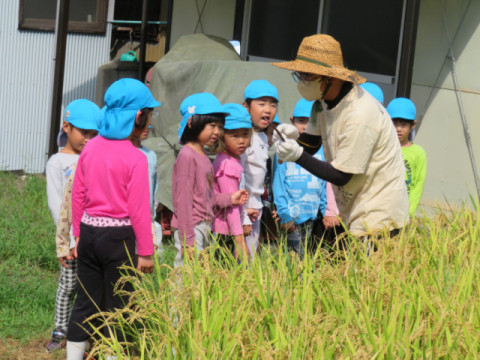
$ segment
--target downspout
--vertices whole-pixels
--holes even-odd
[[[61,108],[63,96],[64,72],[67,35],[68,31],[69,5],[69,0],[57,0],[56,26],[55,29],[55,40],[56,46],[54,62],[54,72],[52,82],[52,92],[50,110],[50,129],[49,134],[48,157],[56,153],[58,148],[56,143],[57,135],[60,129],[60,120],[62,117]]]
[[[469,154],[476,187],[477,193],[477,202],[480,198],[480,184],[473,150],[469,128],[464,108],[462,93],[461,93],[458,79],[456,69],[456,61],[453,50],[453,45],[448,28],[445,12],[445,0],[442,7],[442,16],[448,42],[449,46],[449,54],[447,57],[452,63],[452,67],[451,71],[458,105],[462,121],[465,139]],[[467,6],[466,9],[469,7],[471,0]]]

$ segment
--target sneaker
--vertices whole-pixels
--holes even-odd
[[[65,333],[59,330],[54,330],[52,333],[51,339],[47,345],[46,349],[48,353],[51,353],[65,347],[66,341],[66,337]]]

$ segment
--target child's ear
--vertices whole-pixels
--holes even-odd
[[[292,124],[293,125],[294,124],[293,120],[293,116],[290,116],[290,121]]]
[[[138,110],[135,118],[135,123],[137,126],[141,125],[139,123],[141,112],[141,110]]]
[[[191,116],[188,120],[187,125],[190,129],[191,127],[192,121],[192,117]]]
[[[63,131],[67,134],[69,133],[70,129],[70,124],[66,121],[64,120],[62,125]]]
[[[245,100],[242,105],[249,111],[249,105]]]
[[[413,121],[413,124],[411,125],[411,129],[415,128],[415,127],[417,123],[417,121]]]

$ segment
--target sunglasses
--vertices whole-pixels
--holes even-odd
[[[298,83],[300,81],[313,81],[323,77],[320,75],[308,73],[298,72],[299,71],[295,71],[291,73],[293,80]]]

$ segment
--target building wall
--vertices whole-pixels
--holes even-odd
[[[233,32],[236,0],[173,0],[173,6],[170,47],[174,45],[178,38],[184,35],[196,33],[202,33],[208,35],[213,35],[231,40],[233,36]],[[203,32],[199,23],[197,26],[200,17],[203,28]],[[204,5],[205,5],[201,18],[198,13],[201,12]]]
[[[55,37],[53,33],[22,31],[18,31],[19,0],[0,1],[0,46],[3,50],[3,54],[0,58],[0,68],[3,69],[0,78],[0,155],[0,170],[22,170],[33,173],[44,173],[47,155],[50,120],[50,113],[55,46]],[[98,67],[109,60],[110,35],[100,36],[77,34],[68,34],[63,96],[63,106],[73,100],[79,98],[95,99],[95,81]],[[109,23],[106,34],[111,34],[111,27]]]
[[[459,99],[463,103],[464,115],[469,127],[476,167],[480,170],[480,74],[479,70],[480,48],[480,2],[473,0],[421,0],[411,97],[417,106],[417,119],[420,123],[415,142],[421,145],[427,151],[427,175],[422,202],[428,208],[437,204],[444,208],[450,205],[460,205],[464,202],[471,205],[470,194],[476,197],[477,192],[463,126]],[[452,74],[454,62],[450,59],[448,38],[451,38],[458,83],[458,98]]]

